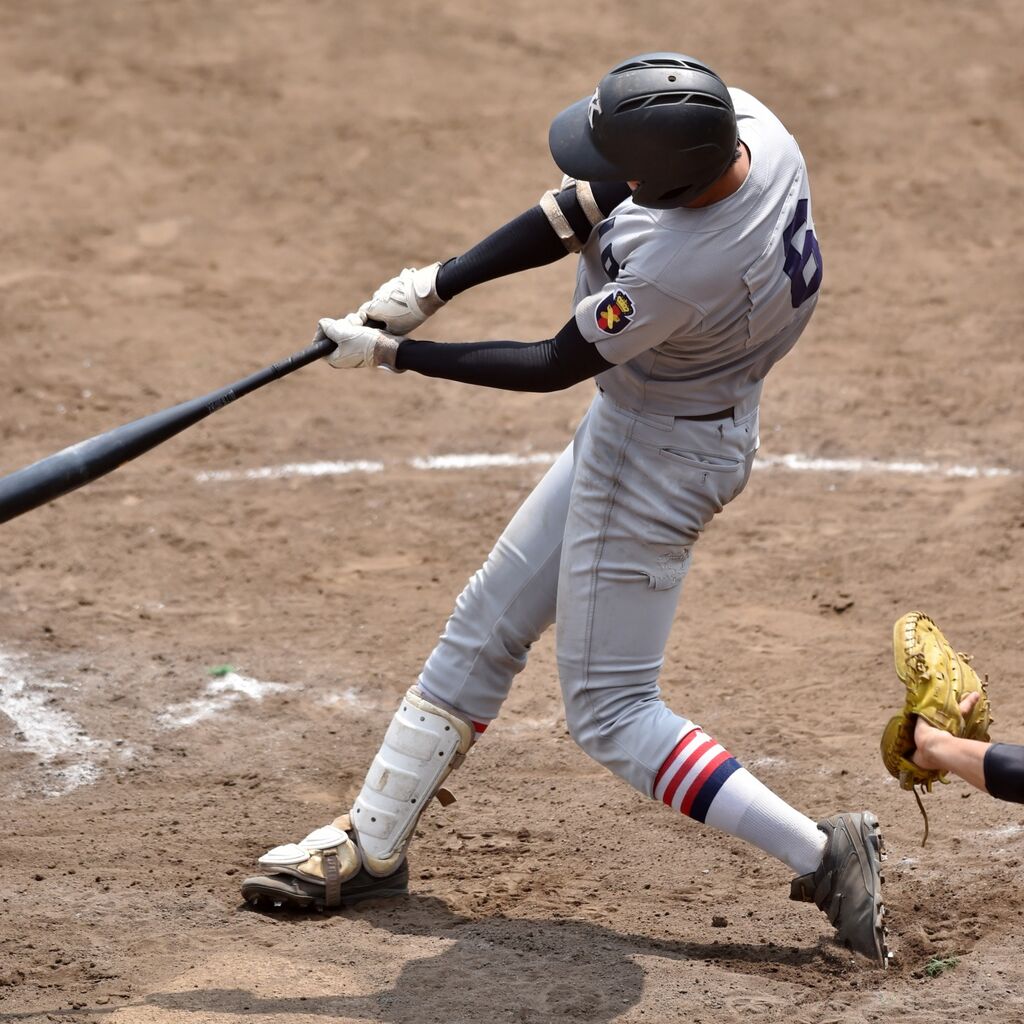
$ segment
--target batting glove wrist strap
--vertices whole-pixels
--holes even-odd
[[[403,339],[363,324],[361,314],[351,314],[345,318],[337,320],[326,318],[320,320],[317,338],[325,337],[335,342],[337,348],[326,357],[328,364],[335,368],[384,367],[398,373],[396,365],[398,346]]]

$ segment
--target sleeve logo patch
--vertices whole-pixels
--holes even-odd
[[[602,298],[595,311],[596,326],[604,333],[611,335],[617,334],[623,330],[631,323],[635,313],[635,306],[627,293],[621,290],[617,290]]]

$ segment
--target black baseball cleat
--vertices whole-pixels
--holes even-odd
[[[837,941],[881,966],[888,966],[890,955],[886,944],[885,911],[881,896],[883,846],[877,818],[872,812],[842,813],[818,823],[817,827],[827,835],[827,841],[821,864],[814,872],[792,879],[790,896],[793,900],[813,902],[824,911],[835,928]]]
[[[272,912],[283,909],[306,911],[320,911],[348,907],[366,900],[404,895],[408,892],[408,861],[404,860],[392,874],[385,877],[373,877],[363,868],[354,876],[336,887],[329,887],[323,883],[287,874],[275,874],[252,876],[242,881],[241,892],[246,902],[255,909]]]

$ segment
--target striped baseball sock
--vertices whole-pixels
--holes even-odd
[[[696,726],[688,724],[676,745],[657,773],[654,785],[654,796],[681,813],[749,842],[788,865],[799,875],[814,871],[821,860],[826,838],[811,819],[796,811],[743,768],[722,746]]]

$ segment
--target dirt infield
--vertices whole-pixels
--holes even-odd
[[[459,802],[422,821],[408,898],[331,916],[268,918],[241,908],[237,884],[263,850],[323,824],[351,800],[399,696],[415,677],[458,592],[587,405],[591,384],[552,396],[501,394],[417,377],[307,369],[246,399],[100,482],[0,528],[0,1021],[223,1022],[698,1022],[1024,1021],[1024,811],[954,783],[929,800],[933,835],[922,851],[917,807],[881,769],[876,739],[899,694],[888,644],[893,619],[916,606],[930,613],[991,679],[997,735],[1024,741],[1024,673],[1020,672],[1024,525],[1021,164],[1024,154],[1020,3],[857,3],[586,4],[334,4],[321,1],[102,3],[8,0],[0,5],[0,203],[0,472],[8,472],[69,443],[231,381],[306,344],[318,316],[344,313],[398,268],[452,255],[531,204],[560,178],[545,151],[547,121],[620,57],[656,48],[694,52],[772,106],[801,141],[810,168],[825,265],[823,300],[810,331],[769,380],[762,416],[762,468],[697,548],[662,677],[666,696],[779,793],[814,817],[869,806],[880,816],[889,851],[886,890],[896,962],[881,973],[838,949],[820,912],[788,901],[788,872],[772,859],[643,799],[579,753],[565,732],[550,637],[538,645],[506,708],[451,783]],[[466,294],[441,312],[431,333],[446,339],[546,337],[569,316],[569,261]],[[522,457],[475,466],[418,460],[474,453]],[[314,477],[274,467],[359,460]]]

